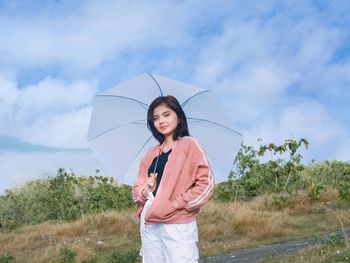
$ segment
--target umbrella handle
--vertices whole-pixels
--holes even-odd
[[[153,173],[157,172],[156,171],[156,167],[157,169],[158,162],[162,149],[160,149],[157,157],[154,169]]]

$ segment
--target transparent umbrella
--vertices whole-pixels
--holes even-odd
[[[93,149],[100,155],[110,174],[121,183],[133,185],[136,180],[139,164],[148,148],[158,143],[153,137],[147,126],[147,111],[150,104],[156,97],[170,95],[176,97],[180,103],[187,117],[190,135],[196,137],[203,146],[211,164],[216,184],[226,180],[232,167],[235,156],[242,140],[242,135],[234,130],[232,121],[228,115],[220,106],[219,102],[212,91],[203,89],[175,80],[156,75],[145,73],[112,88],[101,94],[95,96],[88,134],[88,140]]]

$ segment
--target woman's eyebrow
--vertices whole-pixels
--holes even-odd
[[[157,116],[162,115],[170,112],[170,110],[165,110],[167,111],[162,112],[158,115],[159,114],[154,114],[153,117],[159,117]]]

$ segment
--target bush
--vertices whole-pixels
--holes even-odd
[[[65,247],[60,248],[59,253],[59,257],[60,263],[74,263],[75,261],[75,252],[68,247],[67,246],[63,246]]]
[[[111,256],[107,258],[106,263],[131,263],[138,262],[140,259],[138,250],[134,249],[133,249],[126,252],[121,252],[117,251],[113,252]]]
[[[84,214],[95,213],[107,210],[114,209],[120,210],[134,206],[132,199],[130,186],[120,185],[115,182],[113,178],[98,176],[93,176],[87,177],[81,176],[77,176],[72,172],[68,172],[63,169],[59,169],[56,176],[32,181],[18,189],[12,190],[7,190],[3,196],[0,196],[0,213],[1,231],[10,230],[26,224],[37,224],[49,220],[74,220],[80,217]]]
[[[0,257],[0,263],[10,263],[15,262],[15,258],[11,255],[7,253],[6,253],[1,256]]]
[[[308,143],[304,138],[298,141],[294,140],[286,140],[284,144],[278,146],[273,143],[266,145],[261,145],[257,151],[253,147],[242,144],[234,163],[237,170],[231,172],[228,181],[217,186],[217,190],[215,194],[215,199],[220,200],[249,200],[264,193],[273,193],[281,196],[286,193],[290,193],[296,190],[304,189],[309,184],[300,176],[305,167],[301,162],[302,156],[297,153],[302,145],[308,148]],[[266,159],[266,155],[271,156],[269,161],[263,162],[260,160]],[[288,156],[283,159],[282,156]],[[278,156],[277,159],[272,157]]]
[[[301,146],[308,147],[308,143],[304,138],[298,141],[294,140],[286,140],[284,144],[278,145],[271,143],[267,145],[261,145],[257,150],[252,147],[242,144],[234,163],[236,169],[230,173],[228,181],[217,185],[214,197],[215,200],[222,201],[243,200],[241,201],[249,200],[262,194],[272,194],[274,203],[276,207],[284,207],[289,203],[292,194],[300,190],[305,190],[308,196],[311,201],[319,201],[321,193],[329,189],[336,189],[341,199],[350,202],[350,162],[335,161],[313,162],[307,166],[301,163],[302,156],[298,152]],[[271,160],[263,162],[260,160],[265,160],[267,153]]]
[[[349,202],[350,202],[350,162],[332,161],[325,161],[323,162],[313,162],[308,166],[305,169],[301,175],[306,178],[304,179],[309,181],[309,185],[320,188],[319,190],[330,189],[330,188],[335,189],[338,191],[340,198]],[[310,191],[317,190],[310,187]]]

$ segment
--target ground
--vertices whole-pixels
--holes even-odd
[[[331,233],[322,235],[320,239],[311,238],[284,243],[271,245],[267,246],[259,246],[259,247],[241,250],[224,255],[217,256],[204,258],[199,261],[202,263],[250,263],[259,262],[271,258],[275,258],[287,256],[296,254],[296,253],[316,245],[320,243],[320,240],[330,239],[335,236],[343,235],[343,231],[339,231]],[[348,237],[350,237],[350,229],[343,230]]]

